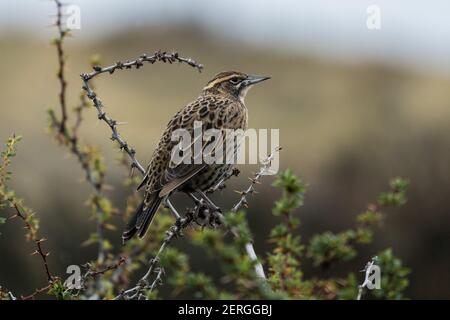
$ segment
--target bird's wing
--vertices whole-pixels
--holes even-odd
[[[188,172],[181,176],[173,179],[166,183],[159,193],[159,197],[163,197],[169,194],[173,191],[175,190],[197,174],[207,166],[205,165],[194,165],[190,168],[189,168]]]
[[[148,165],[143,179],[137,188],[138,191],[141,188],[146,184],[146,193],[152,193],[161,189],[164,185],[165,181],[168,182],[167,179],[156,179],[159,181],[154,181],[154,177],[155,173],[154,171],[155,161],[157,157],[167,153],[172,153],[173,148],[177,145],[177,142],[171,140],[172,134],[176,129],[183,127],[183,120],[188,119],[189,113],[197,113],[199,108],[202,102],[198,99],[197,100],[189,104],[175,114],[172,118],[168,124],[152,157],[152,159]],[[162,143],[166,146],[169,148],[162,147]],[[170,158],[168,158],[167,162],[169,162]],[[163,177],[165,174],[159,175]],[[159,169],[165,169],[165,165],[164,168]]]
[[[176,165],[172,163],[166,167],[164,174],[161,181],[161,189],[158,196],[163,197],[175,190],[208,166],[208,164],[204,163],[203,158],[198,159],[201,161],[194,161],[197,156],[203,157],[207,155],[205,149],[209,152],[223,148],[223,139],[203,141],[203,134],[199,136],[194,136],[194,121],[202,121],[202,134],[208,129],[217,127],[214,122],[218,115],[214,113],[220,111],[220,104],[228,104],[229,101],[206,97],[201,97],[185,108],[182,111],[176,118],[181,118],[181,127],[186,128],[189,132],[192,138],[192,142],[188,145],[183,147],[184,151],[190,149],[191,153],[187,152],[183,152],[183,157],[190,157],[188,163],[184,163],[183,158],[178,160]],[[201,144],[201,153],[198,155],[194,153],[197,149],[193,146],[200,141]],[[177,144],[175,142],[172,147],[171,152]]]
[[[201,158],[202,162],[198,164],[194,163],[180,163],[175,166],[170,166],[166,169],[164,178],[166,182],[161,190],[159,194],[160,197],[164,197],[193,177],[200,172],[210,164],[205,164]],[[211,156],[214,151],[217,150],[223,149],[223,139],[216,140],[210,140],[202,143],[202,149],[200,155],[202,157]],[[189,148],[193,149],[194,141],[189,147]]]

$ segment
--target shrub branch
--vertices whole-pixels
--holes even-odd
[[[84,84],[82,88],[86,91],[86,95],[93,103],[98,112],[98,119],[103,121],[108,125],[112,132],[111,140],[118,142],[120,149],[125,151],[131,159],[131,165],[132,169],[137,168],[140,173],[144,176],[145,172],[144,167],[140,164],[136,158],[136,151],[122,138],[117,129],[118,122],[107,115],[104,109],[104,105],[90,85],[89,81],[100,74],[106,73],[113,74],[116,70],[131,69],[134,67],[138,69],[144,66],[144,62],[152,64],[156,62],[170,63],[171,64],[175,62],[184,63],[196,69],[200,72],[203,68],[203,65],[197,63],[190,58],[182,58],[176,52],[170,53],[158,51],[152,55],[143,54],[135,60],[123,62],[120,61],[113,65],[104,68],[97,66],[93,66],[94,72],[81,74],[82,79]]]

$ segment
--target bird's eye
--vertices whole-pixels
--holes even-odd
[[[237,84],[242,80],[238,78],[233,78],[228,81],[231,81],[229,82],[233,84]]]

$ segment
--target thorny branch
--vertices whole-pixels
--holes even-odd
[[[63,28],[62,19],[62,8],[63,4],[58,0],[54,0],[57,7],[57,11],[56,26],[58,30],[58,37],[55,41],[56,49],[57,47],[58,63],[59,66],[57,76],[59,80],[60,85],[59,100],[61,108],[61,119],[60,126],[59,130],[61,134],[64,134],[66,130],[67,115],[66,94],[67,82],[66,82],[64,73],[65,71],[65,57],[63,47],[63,43],[64,39],[68,34],[68,30]]]
[[[54,283],[49,283],[48,285],[41,288],[35,289],[35,290],[32,294],[25,296],[22,295],[20,298],[22,300],[29,300],[33,299],[38,295],[42,293],[46,293],[47,292],[52,288],[53,284]]]
[[[100,269],[98,269],[90,264],[91,263],[87,263],[82,267],[85,267],[87,270],[81,278],[80,280],[81,286],[81,288],[86,289],[85,284],[87,280],[91,278],[94,279],[98,276],[104,274],[109,271],[114,270],[118,270],[121,266],[125,264],[127,260],[125,257],[121,257],[114,263],[106,266]]]
[[[233,212],[237,212],[243,207],[247,207],[248,204],[247,197],[249,195],[256,193],[255,186],[256,184],[260,184],[259,180],[260,180],[263,175],[269,171],[272,162],[277,153],[281,150],[281,147],[277,147],[267,158],[262,161],[262,165],[260,169],[253,177],[248,179],[252,182],[247,189],[243,191],[235,191],[241,195],[239,200],[236,204],[231,210]]]
[[[120,266],[126,262],[126,258],[124,257],[120,257],[118,261],[115,263],[107,266],[99,270],[95,269],[88,263],[84,266],[86,266],[88,270],[85,275],[84,278],[93,277],[103,274],[109,271],[117,269]]]
[[[22,300],[28,300],[33,299],[39,294],[47,292],[51,289],[54,283],[58,278],[51,273],[48,265],[47,258],[50,254],[50,252],[44,252],[42,246],[42,242],[46,241],[46,239],[37,237],[33,227],[29,222],[30,214],[27,216],[23,213],[16,202],[11,202],[12,206],[16,213],[9,218],[12,219],[18,217],[24,222],[25,226],[24,228],[29,231],[27,237],[34,242],[36,247],[35,251],[30,254],[33,255],[39,255],[43,263],[45,272],[47,278],[48,284],[41,288],[35,289],[34,292],[28,295],[19,297]],[[12,300],[16,300],[16,297],[9,290],[8,294]]]
[[[47,278],[48,282],[50,283],[52,282],[54,278],[50,272],[47,260],[48,254],[49,256],[50,252],[44,253],[41,243],[47,240],[44,238],[39,239],[39,238],[34,237],[30,239],[35,243],[36,247],[36,250],[31,254],[34,255],[38,254],[41,258],[43,262],[44,268]],[[24,222],[25,226],[26,229],[30,231],[33,229],[29,222],[28,223],[27,217],[23,215],[17,203],[12,204],[16,212],[17,213],[10,218],[20,217],[19,218]]]
[[[97,66],[93,66],[94,72],[81,74],[82,79],[84,84],[82,88],[86,91],[87,96],[93,103],[98,112],[98,119],[104,121],[110,128],[112,132],[111,140],[119,143],[120,149],[125,151],[129,156],[132,162],[131,165],[132,169],[137,168],[140,173],[144,176],[145,172],[144,167],[140,164],[136,158],[136,151],[122,138],[117,129],[118,122],[108,116],[104,110],[103,102],[98,98],[89,83],[91,79],[103,73],[113,74],[116,70],[131,69],[134,67],[138,69],[144,66],[144,62],[152,64],[156,62],[170,63],[171,64],[175,62],[184,63],[196,69],[200,72],[203,68],[203,65],[197,63],[193,60],[189,58],[182,58],[175,52],[170,53],[158,51],[151,55],[143,54],[135,60],[123,62],[119,61],[115,64],[104,68]]]

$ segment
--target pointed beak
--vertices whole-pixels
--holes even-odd
[[[250,86],[261,82],[266,80],[270,79],[270,77],[264,76],[252,75],[248,75],[247,79],[243,81],[245,85],[246,86]]]

